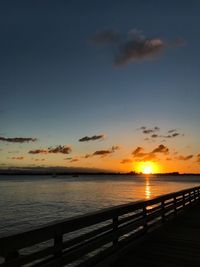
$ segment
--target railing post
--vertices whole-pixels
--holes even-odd
[[[144,232],[147,232],[147,211],[146,207],[147,206],[143,207],[143,214],[144,222],[143,226]]]
[[[185,208],[185,193],[183,193],[183,208]]]
[[[163,224],[165,221],[165,203],[163,199],[161,202],[161,208],[162,220]]]
[[[191,190],[189,193],[189,201],[191,205]]]
[[[195,201],[196,201],[198,197],[197,194],[197,190],[195,188]]]
[[[177,213],[177,209],[176,205],[177,201],[176,202],[176,197],[174,197],[174,214],[176,217]]]
[[[118,242],[118,234],[117,229],[118,231],[118,217],[116,214],[113,218],[113,232],[115,236],[113,238],[113,246],[117,246]]]
[[[62,253],[63,237],[61,229],[57,229],[59,230],[56,230],[54,240],[54,246],[55,250],[54,255],[56,258],[61,258],[62,254]]]

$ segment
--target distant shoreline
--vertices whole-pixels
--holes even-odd
[[[90,175],[100,175],[98,176],[105,175],[119,175],[123,176],[128,175],[134,176],[145,175],[145,174],[133,172],[122,173],[118,172],[58,172],[60,171],[56,172],[47,171],[47,172],[38,171],[32,172],[34,171],[15,171],[17,170],[10,171],[12,170],[7,171],[3,170],[5,171],[0,171],[0,175],[22,175],[42,175],[61,176],[65,175],[69,176]],[[171,172],[169,173],[159,173],[149,174],[150,176],[154,176],[158,175],[163,176],[167,175],[180,176],[192,176],[200,176],[200,173],[185,173],[181,174],[177,172]]]

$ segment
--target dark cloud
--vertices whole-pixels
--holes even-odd
[[[56,147],[55,148],[51,147],[48,148],[48,153],[56,153],[69,154],[73,151],[72,150],[70,146],[62,146],[60,145]]]
[[[110,154],[114,152],[111,150],[99,150],[97,151],[96,151],[92,154],[95,156],[105,156]]]
[[[95,135],[90,137],[86,136],[80,139],[79,138],[79,142],[86,142],[90,141],[101,140],[105,138],[105,135],[101,134],[99,135]]]
[[[94,156],[99,156],[104,157],[109,155],[115,152],[120,149],[120,146],[116,145],[114,147],[113,145],[110,149],[104,150],[98,150],[96,151],[92,154],[87,154],[83,157],[85,158],[88,158]]]
[[[129,34],[129,38],[120,45],[119,48],[118,53],[115,58],[114,63],[117,66],[124,65],[133,62],[139,61],[141,60],[153,58],[159,54],[165,47],[165,43],[159,38],[147,38],[139,32],[137,31],[136,30],[134,34]]]
[[[152,154],[157,153],[164,153],[165,154],[169,152],[169,149],[165,146],[162,144],[160,145],[151,152]]]
[[[178,160],[181,160],[186,161],[191,159],[192,157],[193,159],[193,155],[183,156],[181,155],[175,158]]]
[[[162,135],[159,137],[168,138],[174,138],[181,135],[180,133],[176,132],[173,133],[169,135]],[[184,135],[183,133],[182,136]]]
[[[47,154],[56,153],[54,154],[60,153],[65,154],[69,154],[73,151],[72,150],[70,146],[62,146],[61,145],[54,147],[55,148],[51,147],[50,147],[46,149],[42,149],[30,150],[29,153],[32,154]]]
[[[134,161],[132,159],[124,158],[126,159],[121,159],[123,160],[119,163],[123,164],[132,163]]]
[[[121,34],[118,31],[114,30],[103,30],[105,31],[100,31],[95,34],[95,35],[90,38],[90,43],[97,45],[105,45],[114,44],[119,42],[121,38]]]
[[[160,131],[160,128],[156,126],[152,128],[148,128],[145,126],[143,126],[138,129],[143,131],[142,132],[145,134],[154,134],[156,132]]]
[[[145,154],[144,149],[143,147],[137,147],[132,153],[134,160],[139,161],[148,161],[155,160],[156,158],[156,157],[155,153],[149,152],[150,153],[146,153]]]
[[[144,148],[142,147],[137,147],[132,153],[133,156],[136,157],[143,157],[147,154],[143,152],[144,150]]]
[[[176,131],[178,130],[174,129],[171,129],[167,131],[167,135],[162,135],[157,133],[160,131],[160,128],[156,126],[153,128],[148,128],[145,126],[143,126],[138,129],[141,130],[145,135],[149,135],[151,134],[150,138],[143,139],[147,141],[157,138],[164,138],[169,139],[174,138],[179,136],[183,136],[185,135]]]
[[[142,147],[137,147],[132,153],[134,160],[139,161],[148,161],[157,160],[157,155],[155,154],[160,153],[167,154],[169,151],[169,149],[165,146],[161,144],[150,152],[144,152],[144,148]]]
[[[197,157],[197,162],[200,163],[200,154],[198,154]]]
[[[154,58],[161,54],[166,48],[178,47],[183,45],[183,39],[179,38],[172,42],[166,42],[159,37],[152,38],[147,37],[140,31],[136,29],[132,29],[127,35],[120,34],[120,32],[113,30],[100,31],[90,38],[90,43],[97,45],[113,45],[114,53],[115,57],[114,58],[114,66],[120,66],[131,63]]]
[[[35,150],[31,150],[27,153],[32,154],[48,154],[48,150],[46,149],[37,149]]]
[[[6,142],[19,143],[34,142],[38,140],[35,138],[26,137],[24,138],[25,137],[20,137],[8,138],[0,136],[0,141]]]

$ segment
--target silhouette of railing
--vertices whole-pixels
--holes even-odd
[[[109,208],[99,211],[61,221],[32,230],[6,237],[0,238],[0,256],[5,260],[0,266],[64,266],[71,264],[70,266],[92,266],[113,253],[123,248],[148,232],[162,224],[167,220],[176,216],[182,211],[187,208],[200,199],[200,186],[160,196],[147,200],[135,202]]]

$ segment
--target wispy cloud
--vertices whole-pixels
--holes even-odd
[[[132,163],[134,161],[132,159],[126,158],[124,159],[122,159],[120,163],[123,164]]]
[[[65,160],[67,160],[72,163],[74,162],[78,162],[80,159],[77,157],[71,158],[73,157],[69,157],[64,159]]]
[[[15,137],[11,138],[0,136],[0,141],[6,142],[19,143],[34,142],[38,141],[37,140],[37,138],[25,137]]]
[[[181,155],[177,157],[174,159],[186,161],[191,159],[192,157],[193,159],[193,155],[183,156]]]
[[[95,135],[90,137],[86,136],[79,139],[79,142],[85,142],[98,140],[102,140],[106,137],[105,136],[104,134],[99,134],[101,135]]]
[[[131,29],[125,36],[118,31],[114,30],[108,30],[100,31],[95,34],[89,39],[90,43],[97,45],[109,45],[109,46],[113,45],[114,53],[115,57],[114,58],[114,66],[120,66],[136,62],[143,60],[155,58],[168,47],[180,46],[184,43],[177,40],[175,42],[167,43],[160,37],[155,37],[153,38],[145,36],[142,31],[135,29]]]
[[[54,147],[50,147],[46,149],[41,149],[31,150],[30,149],[29,154],[51,154],[51,153],[55,154],[59,153],[64,154],[70,154],[72,152],[72,148],[69,146],[62,146],[61,145]]]

